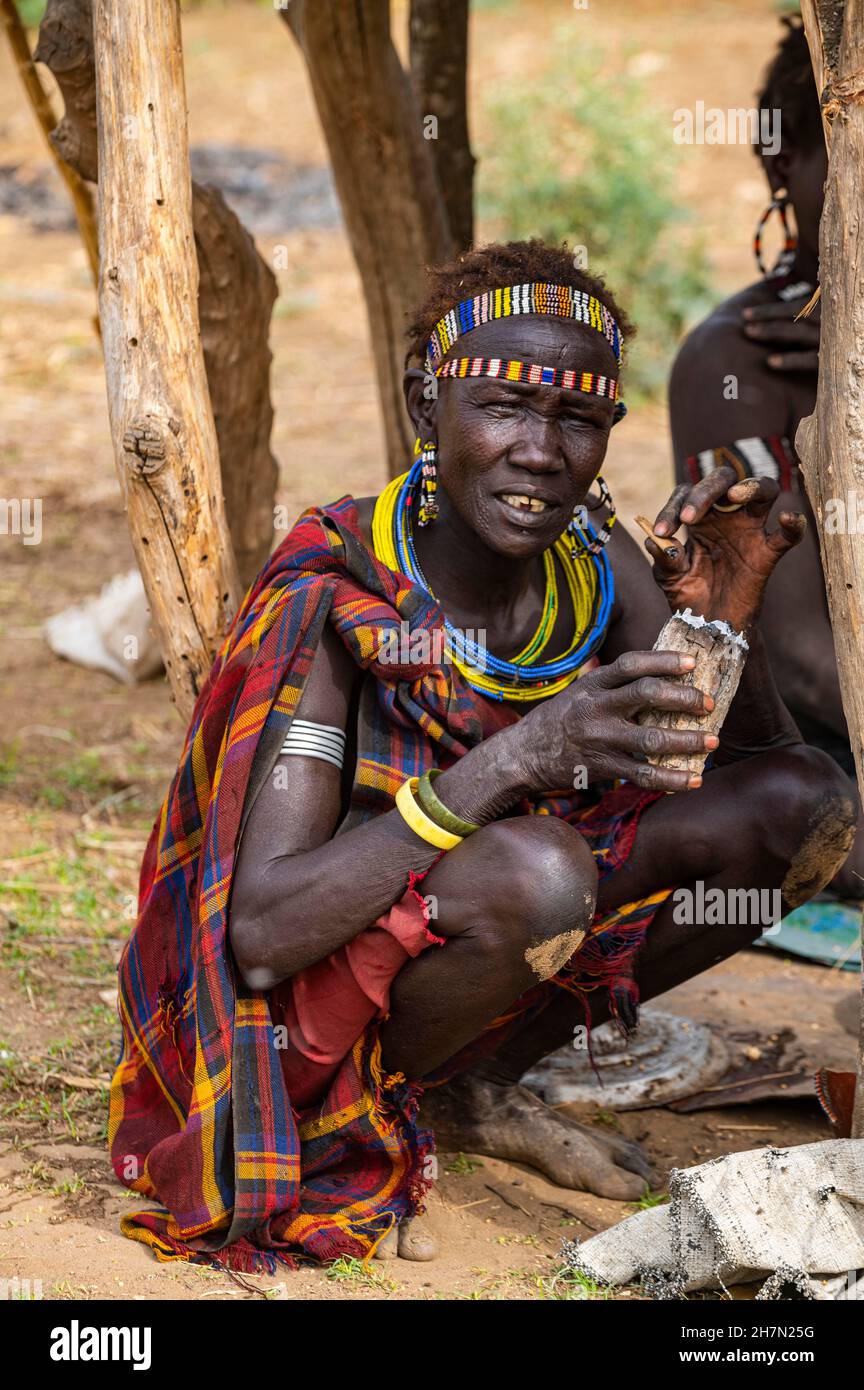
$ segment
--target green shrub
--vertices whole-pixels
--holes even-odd
[[[650,107],[641,81],[627,75],[599,76],[600,55],[567,32],[558,34],[550,46],[558,55],[547,74],[490,97],[487,109],[493,132],[478,164],[478,208],[492,235],[506,239],[539,236],[552,243],[586,247],[588,271],[601,274],[640,329],[625,374],[626,397],[662,391],[674,350],[684,329],[706,310],[710,302],[707,263],[702,245],[687,226],[688,214],[674,194],[674,177],[679,150],[672,140],[672,113]]]
[[[16,0],[16,6],[23,24],[30,29],[40,25],[46,6],[46,0]]]

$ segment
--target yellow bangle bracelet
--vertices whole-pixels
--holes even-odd
[[[421,808],[415,798],[419,780],[416,776],[405,781],[400,787],[395,798],[396,806],[407,825],[423,840],[441,850],[449,850],[461,843],[464,837],[454,834],[439,827]]]

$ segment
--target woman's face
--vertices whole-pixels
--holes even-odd
[[[818,256],[820,220],[824,204],[824,188],[827,175],[827,153],[823,140],[807,148],[797,146],[790,142],[786,142],[777,157],[762,160],[773,196],[785,186],[795,214],[795,227],[800,245]]]
[[[480,377],[475,379],[438,379],[438,398],[425,437],[437,437],[439,483],[442,511],[451,506],[492,551],[515,558],[529,558],[547,549],[566,528],[577,505],[582,503],[605,458],[614,405],[609,399],[549,386],[532,386]],[[446,358],[483,356],[618,377],[618,367],[611,347],[599,331],[563,318],[528,315],[482,324],[452,347]]]
[[[824,203],[824,188],[827,175],[827,152],[822,141],[809,150],[793,150],[789,155],[785,181],[795,213],[798,234],[800,242],[818,254],[820,221]]]

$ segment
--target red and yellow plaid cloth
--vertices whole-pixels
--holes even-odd
[[[516,717],[475,693],[454,669],[392,662],[402,623],[431,633],[442,625],[442,611],[423,592],[376,561],[362,544],[353,500],[306,512],[264,568],[242,605],[199,697],[175,775],[150,835],[141,870],[138,919],[118,968],[123,1051],[111,1088],[108,1138],[117,1179],[161,1207],[124,1216],[123,1233],[150,1244],[161,1259],[181,1258],[269,1272],[300,1254],[322,1260],[366,1254],[393,1223],[416,1210],[426,1188],[432,1137],[416,1125],[419,1086],[381,1076],[376,1021],[358,1038],[319,1104],[299,1111],[286,1093],[267,994],[246,989],[228,949],[227,916],[235,853],[245,814],[276,758],[297,705],[325,622],[331,622],[359,666],[370,674],[360,704],[355,782],[344,831],[392,808],[399,784],[433,766],[447,766],[488,735],[491,721]],[[582,991],[603,984],[627,985],[627,966],[664,893],[594,925],[593,933],[559,978],[533,990],[446,1069],[451,1075],[547,1003],[557,984]],[[526,809],[579,821],[605,875],[626,858],[646,796],[625,787],[590,809],[584,797],[550,798]]]

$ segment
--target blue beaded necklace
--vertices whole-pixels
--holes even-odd
[[[614,576],[604,549],[590,549],[597,544],[597,534],[588,522],[583,530],[574,520],[570,528],[584,549],[594,572],[595,595],[591,622],[581,644],[566,655],[554,661],[526,667],[495,656],[456,628],[444,617],[445,628],[453,656],[460,665],[487,673],[487,681],[480,685],[473,682],[468,671],[463,672],[473,688],[492,698],[505,699],[509,688],[524,692],[535,691],[534,698],[542,698],[548,685],[566,678],[575,679],[579,669],[596,651],[604,640],[614,599]],[[393,516],[393,536],[400,569],[434,598],[417,559],[411,523],[414,493],[421,484],[422,468],[419,458],[406,476],[398,496]],[[488,687],[488,677],[501,681],[503,688],[493,692]]]

